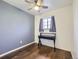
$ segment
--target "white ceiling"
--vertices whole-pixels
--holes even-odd
[[[25,2],[25,0],[3,0],[6,2],[12,5],[25,11],[31,13],[29,14],[36,15],[42,13],[43,13],[56,9],[64,7],[68,5],[72,4],[72,0],[44,0],[44,5],[48,6],[48,9],[42,9],[41,12],[35,11],[34,9],[30,10],[26,10],[29,8],[30,8],[28,3]]]

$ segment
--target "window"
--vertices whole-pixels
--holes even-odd
[[[48,32],[46,31],[52,32],[56,32],[55,19],[55,17],[53,16],[51,16],[47,18],[41,18],[40,21],[39,28],[39,32],[43,32],[45,31]]]
[[[50,17],[43,19],[43,29],[50,29],[51,19],[51,17]]]

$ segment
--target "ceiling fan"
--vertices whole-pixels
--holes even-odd
[[[41,8],[46,9],[48,9],[48,6],[46,6],[43,4],[43,0],[25,0],[26,3],[33,4],[33,7],[28,9],[29,10],[33,9],[34,7],[34,9],[39,11]]]

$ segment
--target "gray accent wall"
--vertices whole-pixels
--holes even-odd
[[[22,46],[26,44],[30,43],[34,41],[34,16],[29,14],[28,13],[21,10],[15,7],[11,6],[11,5],[4,2],[0,0],[0,54],[2,54],[9,51]],[[23,42],[24,43],[21,42],[22,40]]]

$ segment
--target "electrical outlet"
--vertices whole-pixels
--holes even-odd
[[[23,42],[21,39],[19,43],[22,44]]]

